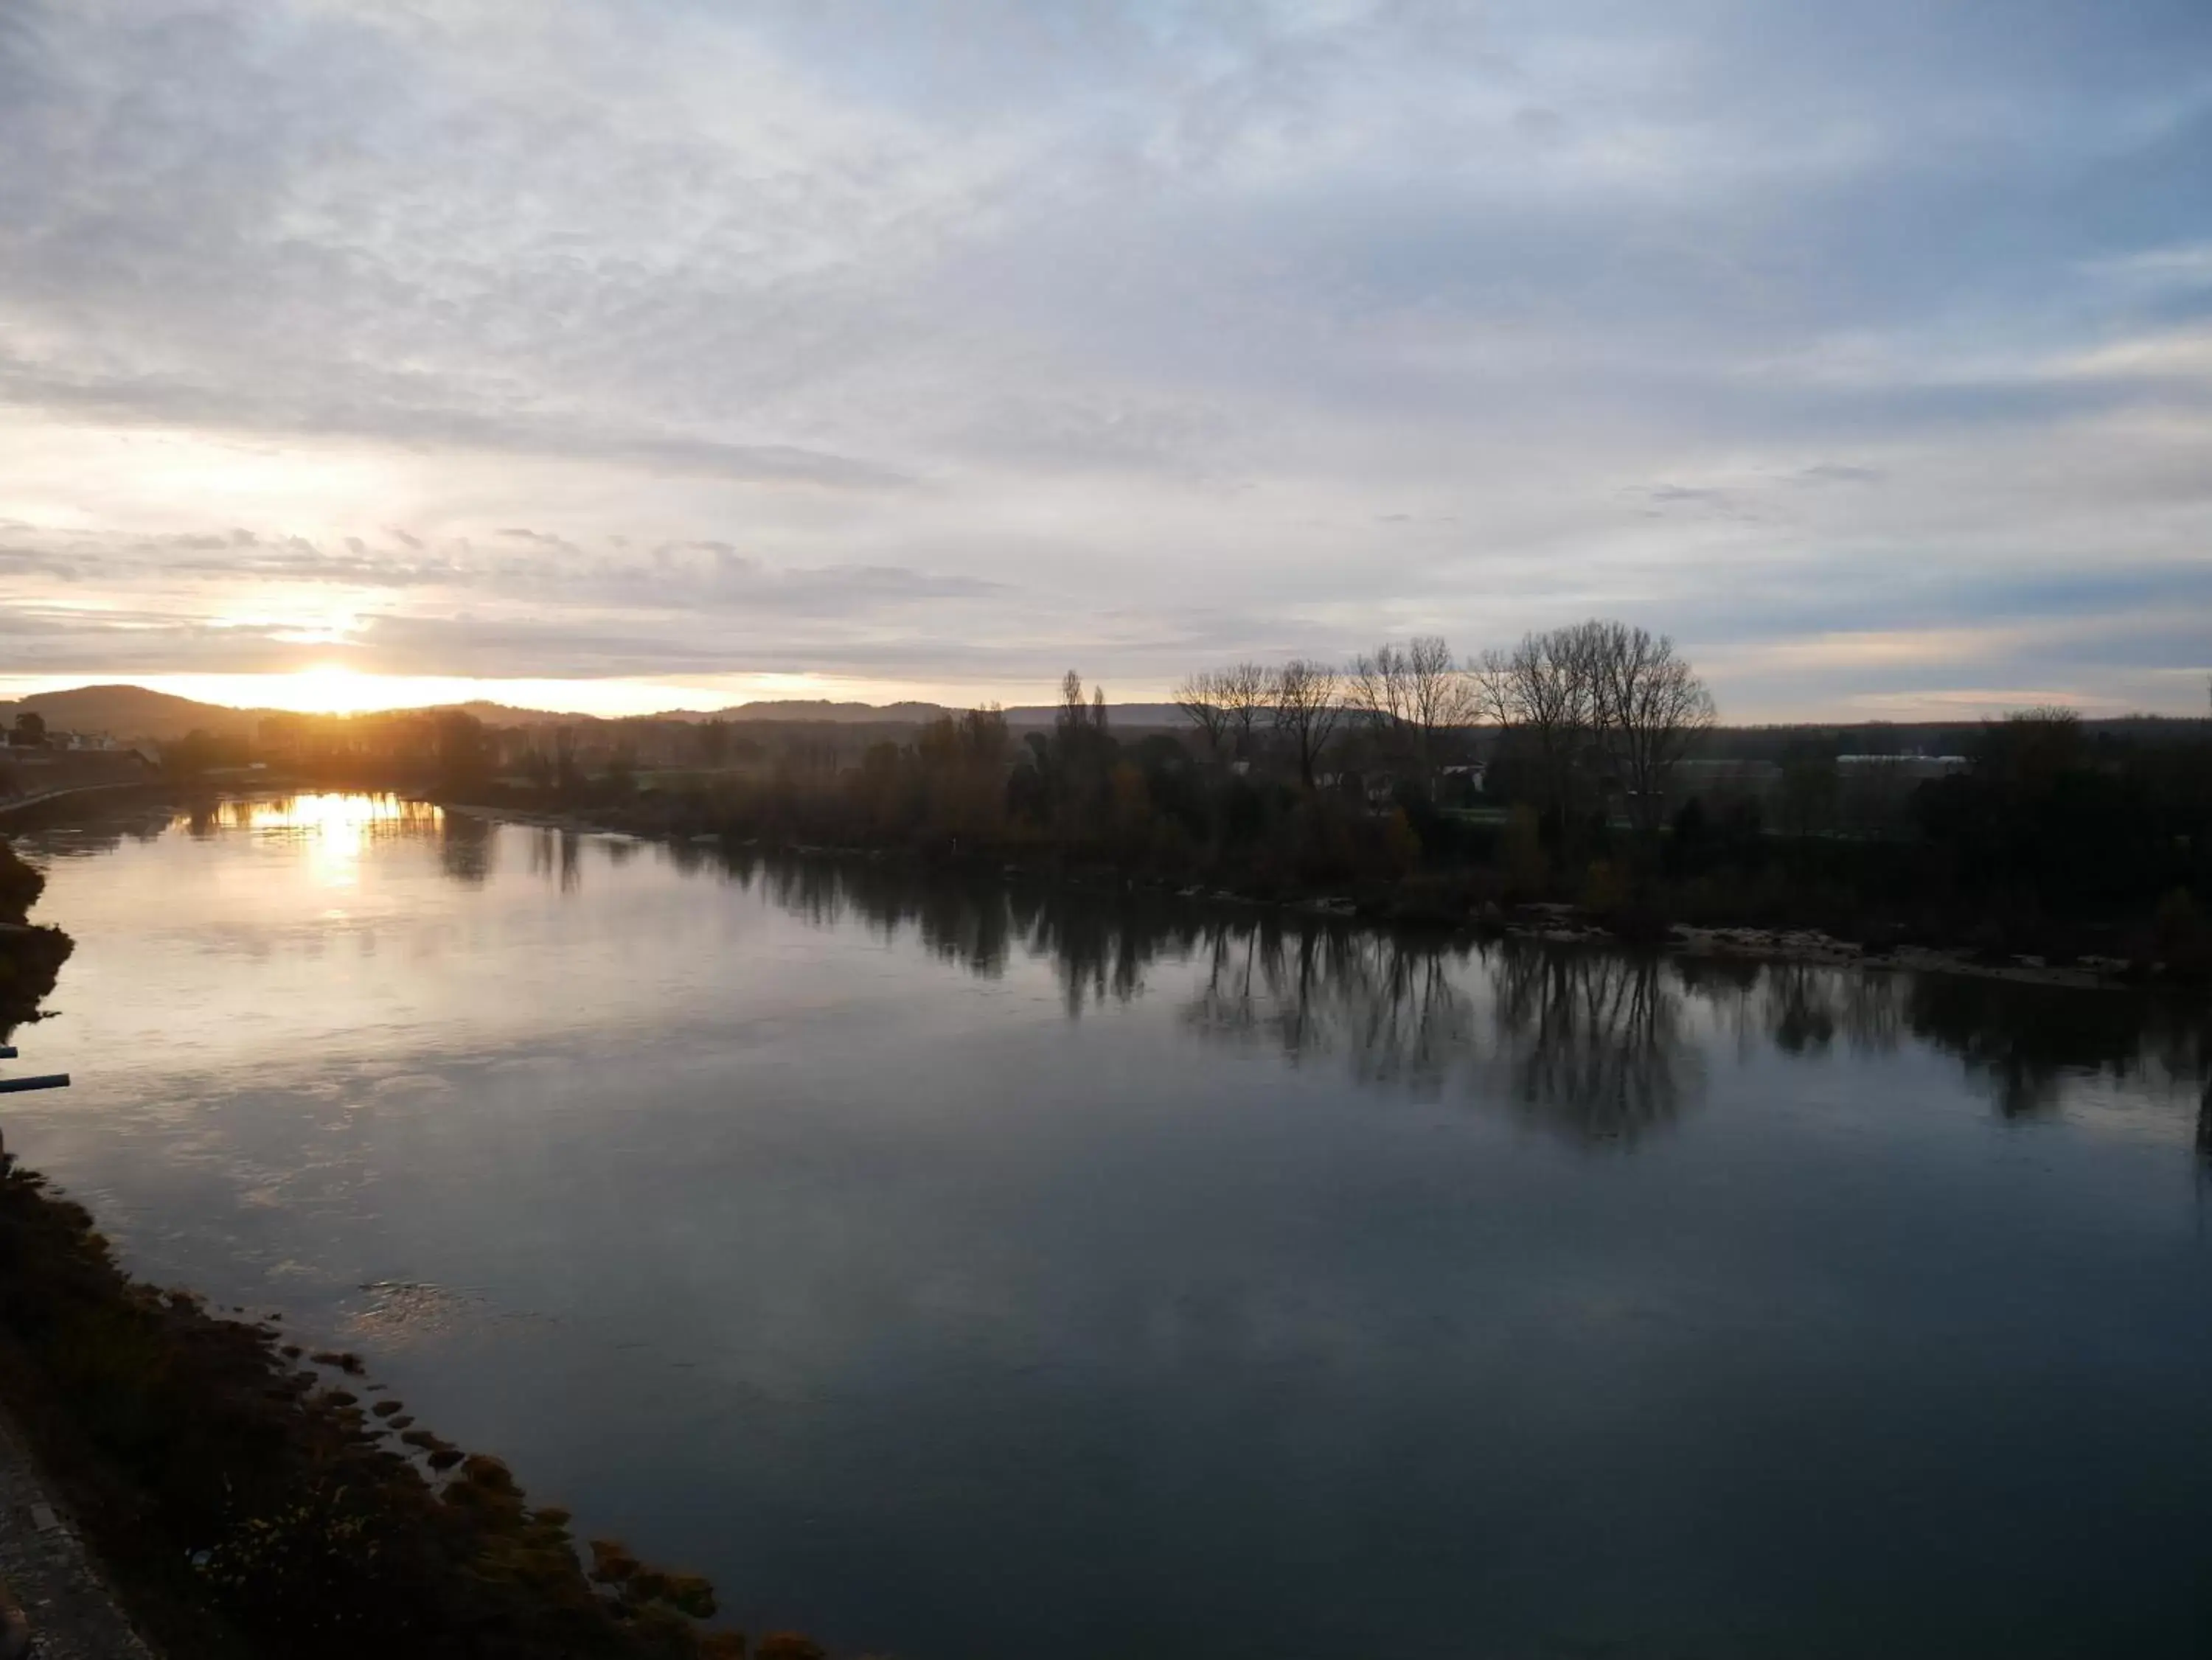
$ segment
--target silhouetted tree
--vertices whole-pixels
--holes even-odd
[[[1172,694],[1177,707],[1205,740],[1209,753],[1218,759],[1231,730],[1233,715],[1223,683],[1224,677],[1220,671],[1203,671],[1187,676]]]
[[[1383,743],[1386,754],[1416,765],[1426,777],[1437,763],[1437,738],[1443,730],[1469,723],[1477,705],[1474,686],[1456,666],[1447,642],[1440,636],[1422,636],[1402,650],[1385,642],[1373,655],[1357,657],[1346,675],[1345,702]]]
[[[1473,677],[1458,665],[1446,640],[1439,635],[1413,638],[1406,654],[1409,684],[1409,718],[1418,736],[1419,758],[1425,769],[1437,765],[1437,740],[1440,733],[1470,724],[1479,706]]]
[[[1616,622],[1584,624],[1594,719],[1599,739],[1632,821],[1647,838],[1655,837],[1664,821],[1668,791],[1674,770],[1695,737],[1713,725],[1717,713],[1710,692],[1666,637]]]
[[[1581,796],[1581,776],[1595,718],[1595,680],[1593,665],[1592,624],[1528,634],[1510,651],[1485,653],[1474,681],[1484,711],[1505,736],[1528,748],[1539,778],[1542,805],[1564,828],[1571,823]]]
[[[481,720],[461,710],[447,710],[437,717],[434,730],[435,755],[439,787],[449,795],[478,791],[491,774],[494,749]]]
[[[1301,783],[1309,790],[1315,788],[1316,764],[1334,733],[1343,710],[1340,696],[1340,676],[1336,669],[1310,659],[1297,658],[1285,664],[1274,678],[1272,692],[1275,726],[1288,737],[1296,755]]]
[[[1355,658],[1345,676],[1344,700],[1347,709],[1374,732],[1389,739],[1410,724],[1411,666],[1407,657],[1386,641],[1372,656],[1364,654]]]

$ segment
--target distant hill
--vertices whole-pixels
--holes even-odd
[[[0,702],[0,724],[11,724],[18,712],[36,712],[54,730],[108,733],[119,740],[173,741],[197,727],[224,735],[252,735],[269,709],[242,709],[204,703],[131,685],[89,686],[31,695],[13,702]]]
[[[254,735],[262,719],[282,712],[265,708],[239,708],[203,702],[125,684],[82,687],[32,695],[13,702],[0,700],[0,725],[6,725],[21,711],[36,712],[58,730],[108,733],[121,740],[173,741],[198,728],[222,735]],[[907,701],[879,706],[816,699],[756,701],[717,711],[671,710],[644,718],[692,722],[716,719],[744,723],[827,723],[879,725],[921,724],[949,712],[934,703]],[[494,726],[527,727],[559,724],[593,724],[600,717],[532,709],[478,700],[451,706]]]
[[[532,727],[553,724],[592,724],[600,718],[579,713],[543,711],[506,705],[485,700],[475,700],[457,705],[437,706],[439,710],[462,712],[493,727]],[[655,716],[650,718],[685,718],[682,716]]]
[[[778,700],[750,702],[721,710],[711,716],[693,715],[687,712],[672,712],[656,718],[702,719],[714,718],[736,722],[773,721],[804,721],[858,724],[924,723],[950,712],[939,705],[909,700],[883,706],[819,700]]]
[[[1172,703],[1109,704],[1109,730],[1117,728],[1140,729],[1180,726],[1188,724],[1179,707]],[[1024,729],[1052,726],[1059,715],[1060,705],[1013,706],[1003,711],[1009,726]]]

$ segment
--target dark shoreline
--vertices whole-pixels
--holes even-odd
[[[430,1657],[711,1657],[744,1652],[737,1633],[706,1630],[714,1596],[704,1579],[646,1568],[614,1541],[592,1541],[588,1574],[562,1509],[531,1504],[505,1464],[422,1431],[349,1353],[305,1353],[271,1320],[232,1318],[188,1291],[160,1289],[127,1275],[87,1210],[0,1154],[0,1405],[22,1430],[141,1627],[161,1651],[181,1659],[313,1654],[341,1660],[410,1651]]]

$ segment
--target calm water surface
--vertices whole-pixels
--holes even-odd
[[[356,1348],[430,1426],[511,1461],[535,1495],[669,1563],[711,1573],[734,1617],[926,1660],[1247,1657],[2195,1655],[2212,1651],[2212,1302],[2201,1033],[2134,997],[1822,971],[1699,972],[1603,955],[1458,950],[1146,901],[1085,900],[496,827],[387,800],[337,797],[234,804],[211,817],[38,839],[52,919],[78,936],[50,1022],[20,1033],[27,1062],[75,1073],[74,1090],[9,1101],[7,1142],[91,1204],[137,1269]]]

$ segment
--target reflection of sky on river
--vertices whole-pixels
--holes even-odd
[[[2181,1651],[2212,1471],[2197,1403],[2212,1372],[2212,1310],[2192,1148],[2202,1049],[2139,1006],[1808,970],[1680,972],[1598,954],[1445,953],[1332,926],[775,865],[331,798],[242,807],[111,846],[50,840],[48,914],[79,937],[52,1022],[21,1033],[27,1057],[75,1073],[75,1090],[10,1105],[8,1142],[88,1199],[143,1268],[356,1346],[440,1432],[509,1456],[538,1493],[720,1582],[736,1613],[921,1656],[1486,1651],[1620,1640],[1633,1653],[1854,1652],[2055,1652],[2127,1609],[2136,1652]]]

